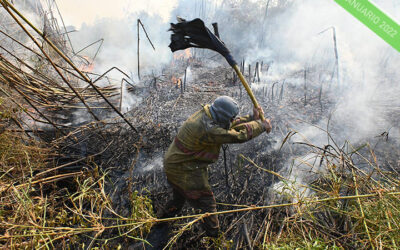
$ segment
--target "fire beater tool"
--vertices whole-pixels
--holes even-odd
[[[230,65],[235,71],[242,83],[254,105],[258,109],[259,105],[254,95],[245,78],[241,72],[236,62],[228,49],[223,42],[206,27],[204,23],[201,19],[197,18],[191,21],[187,21],[183,18],[177,17],[178,22],[176,24],[172,23],[169,31],[172,31],[171,38],[171,42],[169,46],[172,52],[179,50],[183,50],[192,47],[197,48],[201,48],[210,49],[219,53],[225,58]],[[265,119],[263,114],[261,112],[260,117],[263,122]]]

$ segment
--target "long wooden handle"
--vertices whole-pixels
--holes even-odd
[[[239,68],[237,64],[236,63],[233,67],[233,68],[241,81],[249,96],[253,103],[256,108],[259,108],[259,105],[254,95],[245,78],[242,73],[241,73]],[[265,121],[265,118],[263,114],[261,113],[260,112],[260,117],[262,121]]]

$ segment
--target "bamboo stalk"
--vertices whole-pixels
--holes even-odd
[[[58,181],[67,178],[74,177],[74,176],[83,174],[83,172],[74,172],[72,173],[62,174],[48,177],[34,181],[26,183],[25,183],[15,186],[17,188],[23,187],[29,185],[37,184],[42,183],[46,183]]]
[[[40,72],[29,65],[24,61],[19,58],[13,53],[8,50],[2,46],[0,46],[0,48],[1,48],[5,51],[10,55],[13,57],[19,62],[31,70],[36,74],[40,76],[41,77],[46,80],[53,83],[54,85],[54,82],[46,76]],[[59,85],[56,86],[66,91],[67,91],[66,89],[61,86],[57,86]],[[43,84],[44,89],[45,88],[47,88],[51,89],[48,86]],[[1,33],[6,34],[4,33],[0,30]],[[30,51],[34,51],[32,50],[28,48]],[[17,42],[17,40],[14,40],[13,38],[13,40]],[[1,55],[0,56],[1,57],[5,60]],[[38,52],[34,52],[35,54]],[[44,57],[42,56],[40,55],[40,57]],[[38,53],[37,55],[39,55]]]
[[[146,36],[154,51],[156,50],[155,47],[152,42],[148,35],[148,34],[143,24],[140,19],[138,19],[138,23],[140,24],[142,28],[145,33]]]
[[[136,225],[140,223],[146,223],[165,222],[183,219],[193,218],[214,215],[219,215],[232,213],[236,213],[250,211],[269,209],[274,208],[294,206],[303,205],[307,205],[316,204],[324,202],[343,200],[351,200],[360,198],[368,198],[377,197],[381,195],[396,196],[400,195],[400,192],[389,192],[387,193],[374,193],[359,195],[342,196],[325,198],[321,199],[312,199],[305,201],[300,200],[296,202],[279,204],[268,205],[262,206],[254,206],[245,208],[228,210],[209,213],[189,215],[182,216],[178,217],[159,219],[155,219],[155,218],[144,221],[137,222],[124,224],[123,226],[129,226]],[[108,229],[116,228],[123,225],[112,225],[105,228]]]
[[[15,89],[25,100],[37,113],[41,116],[50,124],[57,130],[64,135],[66,135],[60,128],[46,116],[29,100],[29,98],[17,88],[13,85],[12,84],[13,89]],[[1,87],[0,89],[1,91],[5,93],[6,93]],[[4,76],[0,71],[0,76],[1,74],[4,78]]]
[[[388,228],[391,232],[393,230],[390,222],[388,213],[389,212],[385,211],[385,217],[387,221],[388,227]],[[393,238],[391,239],[394,249],[397,249],[397,246],[395,241]]]
[[[78,69],[64,54],[64,53],[59,50],[52,42],[31,23],[11,4],[6,0],[2,0],[2,4],[8,12],[12,15],[11,11],[6,7],[9,7],[22,19],[44,39],[56,52],[58,54],[80,75],[84,78],[86,82],[90,84],[95,91],[101,96],[124,121],[136,132],[138,132],[136,128],[125,118],[123,114],[118,111],[118,110],[104,95],[92,82],[89,78]],[[19,22],[18,20],[14,18],[15,20]]]
[[[138,227],[147,224],[152,224],[158,222],[163,222],[172,221],[189,218],[196,218],[179,231],[182,232],[184,231],[192,225],[203,218],[209,216],[213,214],[219,214],[236,213],[246,211],[251,211],[271,208],[303,205],[307,205],[338,200],[345,200],[363,198],[370,198],[379,196],[383,195],[392,196],[396,196],[400,195],[400,192],[389,192],[387,193],[376,193],[360,195],[333,197],[321,199],[304,201],[300,201],[291,203],[279,204],[256,207],[249,207],[241,209],[228,210],[219,212],[199,214],[183,216],[171,218],[160,219],[150,218],[129,223],[107,226],[101,226],[101,229],[105,230],[110,229],[128,227],[134,226]],[[48,227],[37,225],[25,225],[13,224],[9,227],[18,228],[32,228],[44,230],[47,230],[48,234],[56,235],[62,233],[71,233],[78,234],[92,232],[99,232],[99,227],[80,227],[75,228],[69,227]],[[0,239],[6,239],[22,237],[29,237],[41,234],[27,234],[25,235],[6,235],[0,236]],[[127,218],[123,221],[136,220]],[[266,233],[265,231],[264,238],[264,242],[265,244]],[[176,239],[180,234],[173,238]],[[52,230],[58,230],[58,233]]]
[[[248,246],[248,249],[250,250],[254,249],[252,247],[252,245],[249,234],[247,227],[247,225],[244,221],[243,226],[243,231],[244,237]]]
[[[185,68],[184,79],[184,91],[186,91],[186,86],[187,72],[187,67]]]
[[[304,106],[306,106],[307,102],[307,69],[304,69]]]
[[[337,47],[336,30],[334,26],[333,28],[333,35],[334,45],[335,57],[336,73],[337,81],[338,85],[340,85],[340,81],[339,64],[339,59]]]
[[[13,99],[9,99],[14,103],[25,113],[33,120],[38,122],[52,124],[45,121],[39,120],[35,118],[28,112],[27,112],[25,108],[23,107],[17,102],[12,98]],[[7,96],[11,98],[11,95],[4,90],[4,89],[0,87],[0,91],[4,93]]]
[[[22,43],[11,36],[0,30],[1,33],[9,38],[13,41],[17,43],[21,46],[34,54],[42,59],[47,61],[47,58],[40,54],[39,53],[23,44]],[[82,80],[84,80],[84,79],[74,73],[63,67],[63,66],[56,63],[55,65],[60,68],[69,73]],[[52,82],[54,85],[55,83],[53,81],[43,74],[35,69],[32,69],[34,72],[50,82]],[[62,90],[67,91],[66,89],[61,86],[56,85],[59,86],[57,87],[64,89]],[[12,52],[11,54],[14,58],[15,56]],[[27,65],[24,61],[23,63]],[[8,53],[10,53],[9,51]]]
[[[181,79],[182,78],[178,78],[178,82],[180,86],[179,85],[181,92],[182,95],[184,91],[183,87],[183,83]]]
[[[282,84],[280,93],[279,100],[281,101],[283,98],[284,87],[285,81],[283,81]]]
[[[271,100],[273,103],[274,99],[274,91],[275,85],[279,82],[274,82],[271,89]]]
[[[370,242],[370,245],[372,249],[375,249],[369,230],[368,225],[367,225],[364,211],[360,198],[356,198],[357,202],[360,208],[360,210],[362,217],[363,222],[368,238]],[[352,169],[353,180],[355,188],[355,192],[357,196],[359,195],[357,182],[356,177],[354,171],[354,169]]]
[[[74,54],[74,49],[70,38],[67,31],[64,21],[64,20],[59,9],[58,5],[56,1],[54,1],[54,3],[55,5],[60,18],[65,32],[65,36],[66,35],[70,45],[72,51]]]
[[[252,80],[251,82],[252,78],[251,80],[251,64],[248,65],[248,70],[249,80],[248,81],[251,86],[251,84]]]
[[[270,2],[270,0],[268,0],[265,11],[265,13],[262,24],[261,38],[261,42],[260,44],[262,48],[264,44],[264,36],[266,32],[265,31],[265,24],[267,19],[269,6]]]
[[[228,175],[228,171],[226,157],[226,151],[228,147],[228,145],[224,145],[222,146],[223,152],[224,165],[225,171],[225,176],[226,186],[229,187]]]
[[[34,105],[29,101],[21,91],[16,88],[14,88],[25,100],[37,113],[41,116],[50,124],[58,131],[65,136],[67,135],[64,131],[60,129],[57,125],[48,118]]]
[[[9,9],[8,6],[10,6],[13,11],[17,13],[23,20],[29,24],[28,20],[25,20],[27,19],[21,17],[22,15],[18,12],[9,4],[7,0],[3,0],[2,4],[5,9],[10,15],[24,31],[31,39],[37,46],[42,52],[43,54],[47,59],[62,79],[68,86],[76,95],[88,110],[89,113],[93,116],[95,120],[99,121],[100,119],[95,115],[82,97],[69,82],[59,70],[58,68],[50,58],[36,39],[30,33],[24,26],[17,18]],[[43,36],[43,38],[48,39]],[[66,57],[64,58],[68,60]]]
[[[140,53],[139,55],[140,51],[140,40],[139,23],[139,19],[137,19],[137,71],[139,81],[140,79]]]
[[[335,67],[333,73],[332,71],[331,81],[332,81],[335,74],[336,73],[337,84],[340,85],[340,77],[339,60],[339,56],[337,46],[336,29],[334,26],[332,26],[318,33],[319,34],[321,34],[327,31],[327,30],[332,29],[332,37],[334,46],[335,62]]]
[[[119,106],[120,112],[122,112],[122,108],[123,96],[123,80],[121,81],[120,94],[120,101]]]
[[[254,78],[254,83],[256,78],[257,76],[257,82],[260,82],[259,69],[259,62],[256,62],[256,65],[253,80]]]
[[[159,219],[154,218],[143,220],[136,222],[117,225],[113,225],[105,227],[105,229],[115,229],[113,228],[132,226],[140,224],[152,223],[173,221],[183,219],[203,217],[202,218],[212,215],[219,215],[233,213],[237,213],[249,211],[261,210],[274,208],[304,205],[318,204],[318,203],[334,201],[343,200],[349,200],[369,198],[377,197],[382,196],[399,196],[400,192],[387,192],[385,193],[374,193],[344,196],[332,197],[320,199],[300,200],[296,202],[279,204],[275,204],[262,206],[254,206],[237,209],[227,210],[222,211],[199,214],[187,215],[178,217]],[[18,225],[16,224],[12,227],[32,228],[36,227],[42,229],[52,229],[55,227],[40,227],[29,225]],[[67,227],[57,227],[57,229],[64,230],[69,230],[73,229],[80,230],[90,230],[90,228],[80,227],[73,228]],[[1,239],[9,238],[13,236],[0,236],[0,240]],[[132,219],[126,218],[125,221],[135,220],[137,219]]]

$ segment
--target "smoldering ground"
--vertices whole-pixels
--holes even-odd
[[[229,178],[230,188],[226,188],[222,181],[225,177],[222,157],[211,171],[211,181],[218,199],[236,204],[266,204],[282,201],[270,194],[281,194],[283,189],[297,191],[302,195],[311,195],[310,191],[297,186],[287,188],[268,175],[249,170],[251,165],[238,156],[242,154],[253,159],[258,165],[275,171],[297,184],[306,184],[315,178],[311,174],[325,171],[317,168],[320,159],[294,142],[309,142],[322,148],[331,142],[327,129],[338,145],[345,145],[347,141],[354,145],[366,143],[377,146],[377,153],[393,152],[394,158],[398,153],[400,137],[399,126],[400,94],[398,86],[400,58],[397,52],[332,1],[179,1],[164,8],[162,14],[152,10],[157,5],[136,9],[132,6],[122,15],[107,17],[92,18],[90,22],[80,16],[79,21],[69,23],[65,18],[67,28],[80,30],[69,34],[73,45],[77,50],[99,39],[104,39],[103,46],[87,48],[82,55],[92,58],[99,51],[93,63],[94,70],[102,72],[116,65],[129,74],[131,83],[146,90],[137,92],[129,92],[127,83],[122,85],[122,110],[146,133],[143,139],[144,151],[137,155],[136,144],[138,138],[118,121],[113,125],[107,126],[106,139],[100,137],[97,130],[88,132],[92,137],[81,134],[87,143],[65,149],[66,155],[78,155],[98,152],[98,146],[112,145],[98,160],[106,168],[112,166],[111,178],[115,185],[109,189],[114,202],[122,213],[129,213],[129,198],[124,194],[128,188],[142,190],[160,204],[166,200],[167,186],[161,170],[161,157],[179,127],[189,115],[200,108],[200,104],[209,103],[218,95],[228,94],[240,100],[242,115],[250,111],[251,105],[244,92],[240,98],[238,83],[234,84],[231,70],[221,57],[210,52],[191,48],[191,56],[198,60],[190,66],[189,91],[183,93],[170,81],[172,77],[182,78],[187,64],[170,64],[174,59],[168,48],[169,35],[166,31],[176,15],[188,18],[202,17],[210,27],[211,22],[218,22],[221,36],[238,61],[244,60],[246,72],[250,64],[253,71],[256,62],[265,62],[259,80],[251,79],[252,87],[269,117],[273,118],[274,130],[271,135],[262,137],[245,145],[233,145],[228,153],[227,161],[233,168],[227,170],[232,174]],[[137,75],[137,51],[136,22],[138,18],[142,20],[157,50],[152,50],[141,29],[140,52],[141,72],[144,77],[140,81]],[[399,13],[399,6],[392,1],[376,1],[395,16]],[[73,123],[84,124],[92,120],[85,112],[74,112]],[[109,85],[121,87],[120,73],[116,72],[110,75]],[[338,60],[336,60],[333,32],[336,32]],[[154,77],[161,88],[158,94],[154,90]],[[389,167],[393,159],[382,160],[383,167]],[[90,7],[95,12],[103,7],[99,3]],[[284,143],[286,135],[292,131],[297,132]],[[134,188],[126,183],[132,179],[136,181]],[[228,225],[228,219],[234,217],[225,217],[223,225]],[[102,118],[110,119],[108,112]],[[283,98],[277,98],[280,90]],[[188,238],[199,239],[190,234]],[[299,198],[295,191],[292,197]],[[61,13],[65,12],[60,4]],[[258,214],[260,218],[266,215]]]

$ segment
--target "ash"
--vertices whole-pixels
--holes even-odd
[[[77,158],[102,152],[94,158],[96,162],[109,176],[107,191],[111,198],[116,211],[123,216],[129,216],[130,210],[129,195],[135,191],[152,199],[155,212],[159,211],[171,197],[171,191],[162,168],[162,158],[183,122],[204,104],[211,103],[217,96],[224,95],[232,96],[238,101],[241,108],[240,116],[251,112],[252,105],[243,88],[233,74],[231,69],[223,64],[211,65],[205,60],[192,60],[190,63],[191,79],[186,78],[186,86],[180,86],[183,82],[184,72],[188,64],[183,63],[164,69],[162,76],[145,78],[143,87],[132,93],[143,96],[143,101],[133,110],[125,114],[140,133],[135,133],[121,120],[115,118],[105,121],[104,125],[98,124],[80,129],[78,134],[80,143],[67,145],[62,150],[64,155],[76,155]],[[306,80],[304,76],[304,70],[292,72],[273,82],[261,78],[260,83],[256,77],[251,79],[253,90],[265,112],[266,116],[272,119],[273,129],[270,134],[264,134],[253,140],[242,144],[231,144],[226,151],[224,160],[222,149],[218,162],[209,167],[210,182],[217,201],[219,211],[238,208],[244,206],[275,204],[284,201],[278,191],[280,182],[276,176],[261,170],[261,168],[273,171],[300,183],[308,183],[317,178],[320,171],[294,162],[308,153],[305,147],[295,143],[305,141],[295,136],[285,141],[289,133],[300,130],[312,139],[322,141],[321,137],[326,137],[326,133],[316,128],[321,125],[321,121],[329,121],[337,100],[335,83],[327,83],[323,86],[318,80],[318,74],[309,69]],[[236,247],[245,246],[247,236],[254,242],[259,242],[262,230],[271,217],[279,218],[293,211],[279,209],[236,213],[219,216],[222,231],[227,239],[231,239]],[[377,155],[391,152],[396,155],[385,159],[382,163],[386,168],[400,169],[395,159],[400,155],[392,138],[378,135],[372,138]],[[191,230],[185,232],[178,240],[175,247],[196,249],[202,246],[204,233],[199,225],[195,225]],[[331,133],[337,135],[342,134],[343,126],[332,126]],[[260,73],[265,76],[273,65],[264,64],[260,69]],[[187,204],[182,211],[182,215],[196,214]],[[178,230],[183,220],[170,225],[171,231]],[[139,247],[140,243],[123,241],[126,246]],[[280,230],[272,225],[271,230]],[[311,165],[318,165],[315,160]],[[254,163],[245,159],[251,159]]]

